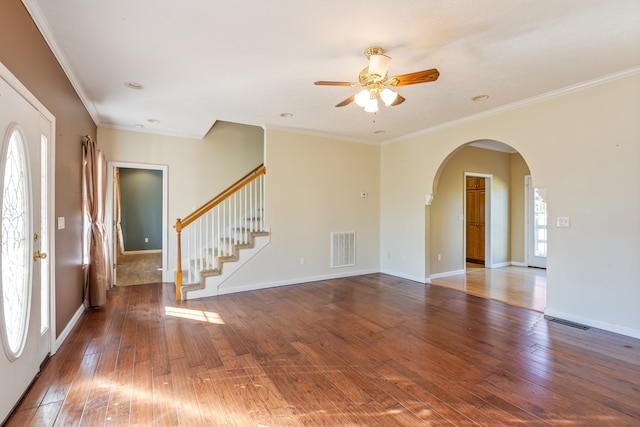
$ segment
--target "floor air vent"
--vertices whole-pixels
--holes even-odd
[[[590,329],[590,327],[588,326],[577,323],[562,319],[551,317],[547,319],[552,322],[572,327],[577,329],[586,330]]]
[[[331,252],[330,256],[331,260],[331,268],[350,266],[355,265],[355,232],[331,232]]]

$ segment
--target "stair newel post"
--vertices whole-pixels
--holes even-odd
[[[183,226],[180,218],[178,218],[174,227],[177,233],[177,260],[176,285],[176,300],[181,300],[181,289],[183,281],[183,277],[181,258],[181,233]]]

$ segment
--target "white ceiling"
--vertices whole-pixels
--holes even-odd
[[[640,0],[348,0],[233,0],[23,0],[98,126],[199,138],[205,135],[217,120],[333,135],[364,142],[379,143],[593,80],[640,71]],[[381,107],[377,114],[366,113],[354,103],[340,109],[333,106],[358,91],[352,87],[314,86],[314,80],[357,81],[359,71],[368,64],[363,52],[368,46],[380,46],[392,59],[389,76],[436,68],[441,72],[438,81],[397,88],[406,101],[395,107]],[[124,82],[139,82],[145,89],[136,90],[126,87]],[[490,99],[473,103],[471,97],[487,94]],[[294,114],[289,118],[280,117],[281,112]]]

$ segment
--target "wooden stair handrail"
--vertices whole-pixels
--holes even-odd
[[[192,212],[182,219],[178,218],[174,227],[177,229],[179,222],[183,228],[199,218],[232,195],[238,190],[262,175],[266,173],[266,169],[263,163],[257,167],[216,196]]]
[[[262,164],[244,176],[217,195],[182,219],[178,218],[174,227],[177,233],[177,261],[176,284],[176,301],[181,299],[182,276],[181,253],[181,231],[190,224],[227,199],[240,189],[256,179],[260,176],[266,174],[266,167]]]

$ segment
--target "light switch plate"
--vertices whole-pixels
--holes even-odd
[[[560,228],[570,228],[571,226],[571,222],[570,217],[557,217],[557,227]]]
[[[58,230],[65,229],[65,217],[58,217],[57,220],[57,228]]]

